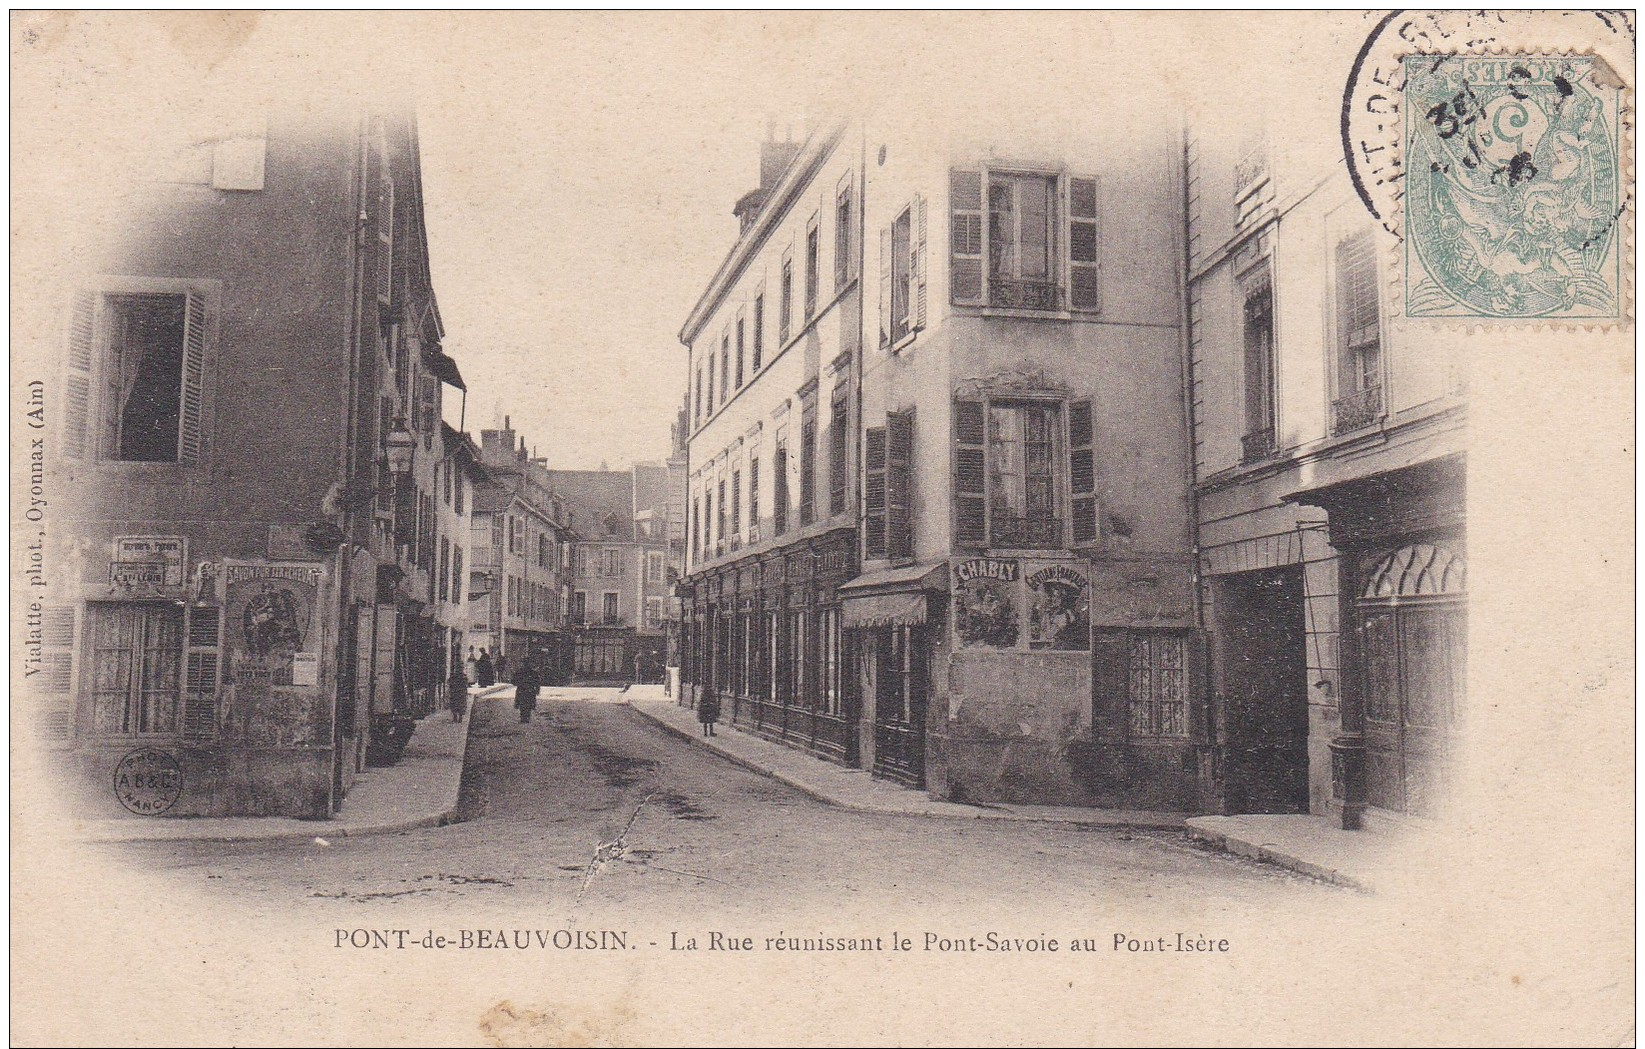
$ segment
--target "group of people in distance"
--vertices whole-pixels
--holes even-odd
[[[475,649],[471,647],[467,658],[461,665],[454,665],[448,681],[448,702],[454,721],[461,722],[467,711],[469,686],[471,682],[482,688],[491,687],[508,674],[506,656],[499,656],[494,664],[486,648]],[[538,694],[548,674],[542,664],[542,653],[532,652],[511,677],[516,690],[515,706],[520,713],[521,723],[529,723],[536,706]]]

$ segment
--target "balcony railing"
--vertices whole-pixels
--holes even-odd
[[[1062,520],[1047,516],[1016,516],[994,512],[990,518],[990,546],[1022,549],[1029,548],[1056,548],[1062,545]]]
[[[1246,434],[1242,439],[1242,462],[1247,463],[1254,463],[1272,456],[1276,452],[1275,432],[1272,426]]]
[[[992,277],[989,281],[989,305],[996,308],[1008,308],[1038,310],[1061,310],[1061,286],[1054,282],[1017,280]]]
[[[1383,414],[1382,392],[1379,384],[1343,397],[1333,402],[1333,435],[1338,435],[1365,428],[1379,419]]]

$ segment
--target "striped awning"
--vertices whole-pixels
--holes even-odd
[[[926,623],[929,615],[929,593],[944,590],[946,582],[946,564],[931,566],[912,566],[864,574],[841,586],[842,610],[842,626],[846,629],[862,629],[889,626],[918,626]]]

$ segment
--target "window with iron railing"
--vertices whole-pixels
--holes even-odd
[[[987,169],[951,171],[949,188],[951,297],[955,304],[1038,311],[1093,311],[1100,307],[1097,179],[1071,174]]]
[[[1242,441],[1242,459],[1251,462],[1270,456],[1276,451],[1273,301],[1273,288],[1265,269],[1243,284],[1242,334],[1244,355],[1243,371],[1245,431]]]
[[[1380,319],[1375,243],[1370,230],[1364,230],[1340,242],[1336,250],[1337,396],[1333,403],[1333,434],[1341,434],[1368,427],[1383,416]]]
[[[1090,401],[987,399],[955,402],[955,544],[966,547],[1053,548],[1091,543],[1098,540],[1094,427]]]

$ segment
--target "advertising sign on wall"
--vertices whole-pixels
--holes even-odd
[[[1089,649],[1090,631],[1086,577],[1081,570],[1063,565],[1053,565],[1035,571],[1027,576],[1028,597],[1029,647],[1035,649],[1081,651]]]
[[[1018,603],[1016,594],[1020,571],[1019,561],[1012,559],[974,558],[955,564],[953,594],[955,631],[960,645],[966,647],[1007,649],[1016,647],[1020,635]]]

